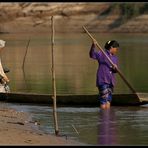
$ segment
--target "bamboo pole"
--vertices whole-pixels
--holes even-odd
[[[96,44],[98,48],[99,48],[106,57],[112,66],[114,66],[114,63],[112,61],[107,55],[98,43],[92,36],[84,26],[83,27],[83,28],[88,35],[92,40],[96,41]],[[123,80],[130,89],[132,92],[136,94],[136,91],[135,90],[126,79],[122,73],[119,69],[118,66],[116,69],[118,73]]]
[[[52,95],[53,103],[53,111],[54,121],[55,131],[55,135],[58,135],[59,134],[58,125],[57,119],[56,104],[56,88],[55,73],[55,69],[54,65],[55,67],[54,63],[55,65],[54,54],[54,32],[55,34],[54,25],[54,18],[52,15],[51,20],[52,34],[51,38],[51,42],[52,48],[51,46],[52,61],[52,89],[53,97]]]
[[[24,71],[24,66],[26,58],[27,52],[28,52],[28,48],[30,43],[30,38],[27,43],[25,54],[23,60],[22,68]]]
[[[79,132],[78,131],[72,123],[72,126],[76,133],[79,135]]]

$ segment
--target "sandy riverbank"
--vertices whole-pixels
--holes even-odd
[[[26,113],[22,112],[18,112],[13,109],[5,107],[1,107],[0,110],[0,145],[61,145],[79,145],[79,143],[75,141],[67,139],[64,137],[56,136],[43,133],[42,131],[36,130],[36,128],[32,128],[34,123],[34,127],[35,125],[35,123],[34,122],[30,120],[30,116]]]

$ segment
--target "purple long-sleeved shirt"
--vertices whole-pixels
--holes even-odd
[[[91,58],[92,58],[96,60],[98,60],[99,65],[98,66],[97,75],[96,84],[97,88],[98,86],[105,83],[110,84],[114,86],[115,84],[115,75],[116,71],[112,68],[112,66],[108,60],[102,52],[103,51],[98,51],[98,53],[95,49],[95,45],[93,43],[92,45],[89,53],[90,57]],[[111,54],[109,50],[105,50],[105,52],[112,61],[114,64],[118,65],[118,60],[117,56]]]

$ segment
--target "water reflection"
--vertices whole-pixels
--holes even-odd
[[[99,118],[98,133],[98,144],[101,145],[116,145],[118,143],[117,140],[117,131],[116,127],[117,129],[116,121],[117,121],[115,117],[115,113],[113,109],[109,109],[107,110],[100,110],[99,114],[100,114],[99,116],[100,120]]]
[[[41,93],[51,93],[51,51],[50,34],[28,34],[30,33],[23,34],[1,34],[0,37],[7,41],[7,46],[3,53],[2,58],[3,64],[7,66],[11,70],[8,75],[11,81],[10,86],[12,91],[30,92]],[[87,35],[82,33],[73,34],[70,33],[66,34],[56,34],[55,39],[55,64],[56,78],[57,94],[97,94],[98,91],[95,85],[95,81],[96,77],[95,75],[98,64],[94,61],[90,59],[88,54],[91,42]],[[94,34],[97,40],[103,48],[104,41],[112,39],[118,39],[120,43],[121,47],[121,51],[119,53],[119,60],[120,68],[123,73],[127,79],[135,89],[139,92],[148,92],[148,83],[147,79],[148,71],[144,68],[147,67],[148,62],[147,58],[148,54],[147,49],[147,40],[148,34],[128,34]],[[117,74],[117,84],[115,88],[115,93],[126,93],[130,92],[128,88]],[[25,78],[23,77],[22,66],[23,59],[25,52],[26,48],[26,44],[29,38],[31,38],[25,62],[24,68],[25,74]]]

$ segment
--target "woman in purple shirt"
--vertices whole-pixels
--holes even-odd
[[[110,104],[112,100],[112,94],[115,83],[115,73],[117,72],[116,68],[118,64],[118,60],[116,54],[118,50],[119,46],[119,43],[117,41],[113,40],[111,41],[107,41],[104,47],[105,48],[105,52],[110,59],[111,59],[114,64],[114,66],[113,67],[105,56],[102,51],[96,51],[95,46],[95,41],[93,41],[89,54],[90,56],[90,58],[92,58],[98,61],[99,64],[97,72],[96,86],[98,87],[100,96],[99,99],[100,103],[100,107],[103,109],[105,109],[110,108]]]

